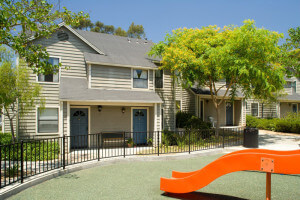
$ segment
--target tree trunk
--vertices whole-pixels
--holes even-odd
[[[12,144],[14,144],[15,140],[14,133],[13,120],[14,119],[9,119],[10,123],[11,132],[12,136]]]
[[[216,130],[216,136],[220,135],[219,134],[220,124],[220,110],[218,105],[216,108],[217,119]]]

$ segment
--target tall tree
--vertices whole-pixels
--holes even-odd
[[[286,40],[286,43],[282,45],[284,49],[285,47],[290,54],[290,58],[287,62],[288,67],[289,66],[287,71],[288,73],[288,75],[295,75],[296,77],[300,77],[300,27],[295,27],[297,28],[290,28],[288,31],[289,36]],[[289,72],[294,72],[292,73]]]
[[[253,96],[262,99],[275,99],[277,91],[283,89],[285,71],[284,60],[288,57],[285,49],[281,48],[278,44],[279,39],[284,37],[279,33],[256,27],[254,21],[246,20],[242,26],[228,26],[221,29],[216,26],[203,27],[200,29],[180,29],[174,30],[172,34],[166,35],[165,40],[153,46],[149,54],[151,56],[153,55],[162,57],[162,69],[166,69],[178,74],[184,86],[189,87],[195,85],[209,89],[211,98],[217,114],[217,128],[220,128],[220,107],[228,96],[233,100],[236,95],[237,91],[243,92],[246,98]],[[216,83],[224,79],[228,82],[218,87]],[[225,91],[221,96],[221,90]]]
[[[82,13],[84,12],[74,13],[64,7],[62,11],[53,11],[53,5],[46,1],[26,0],[0,0],[0,44],[4,44],[10,47],[18,54],[20,58],[24,58],[30,68],[36,73],[40,73],[47,74],[52,73],[60,66],[50,65],[47,61],[49,56],[45,48],[40,45],[36,45],[31,42],[32,37],[38,38],[43,37],[48,37],[59,28],[57,22],[62,20],[67,24],[74,25],[78,25],[79,21],[89,16]]]
[[[142,39],[140,38],[145,38],[146,35],[145,34],[144,30],[143,25],[135,25],[133,21],[132,23],[129,27],[127,33],[128,37]]]
[[[25,114],[26,110],[27,110],[37,104],[44,105],[44,98],[40,97],[41,95],[41,87],[38,83],[34,83],[30,81],[30,77],[29,70],[23,62],[21,61],[20,65],[15,67],[12,62],[9,56],[4,56],[0,66],[0,105],[3,109],[0,114],[4,115],[9,119],[11,132],[12,136],[12,142],[14,142],[15,138],[14,121],[18,116],[21,117]],[[4,49],[6,48],[1,47],[0,54],[5,55],[11,55]]]
[[[114,35],[116,35],[126,37],[127,36],[127,32],[120,27],[118,27],[115,31]]]
[[[102,33],[113,34],[115,31],[115,29],[113,25],[104,25],[102,32],[101,30]]]
[[[103,29],[104,25],[105,24],[99,21],[98,21],[94,24],[94,28],[91,29],[92,32],[101,32]]]
[[[72,28],[83,30],[87,30],[85,31],[92,30],[94,26],[94,25],[91,21],[90,19],[84,18],[82,19],[80,19],[78,24],[72,25]]]

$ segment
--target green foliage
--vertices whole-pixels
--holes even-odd
[[[283,34],[279,34],[262,28],[257,28],[254,21],[250,20],[246,20],[242,26],[226,26],[222,29],[216,26],[211,26],[193,29],[181,29],[173,30],[172,34],[167,34],[164,40],[153,46],[148,55],[161,57],[162,69],[170,70],[173,74],[177,74],[182,79],[181,83],[186,87],[196,86],[209,88],[213,104],[218,114],[220,106],[224,101],[225,97],[229,95],[232,100],[238,90],[243,92],[246,97],[254,96],[260,99],[266,99],[275,100],[277,92],[283,89],[285,82],[284,77],[285,73],[286,61],[289,57],[289,52],[278,45],[279,39],[283,38]],[[218,88],[216,83],[226,79],[228,83],[221,84]],[[222,99],[218,98],[220,90],[225,90]],[[219,127],[219,113],[217,116],[217,127]]]
[[[60,150],[58,142],[48,142],[48,143],[44,141],[36,142],[32,141],[30,142],[25,142],[23,148],[24,148],[23,155],[24,160],[29,161],[58,159],[59,154]],[[20,143],[15,143],[17,144],[6,145],[1,147],[1,159],[4,160],[9,160],[13,161],[20,160],[21,158],[21,148]]]
[[[141,39],[143,37],[144,39],[146,35],[145,34],[143,25],[135,25],[133,21],[132,23],[129,27],[127,33],[128,37]]]
[[[179,128],[197,129],[204,130],[202,129],[207,129],[211,128],[211,123],[209,122],[205,122],[201,119],[187,112],[179,111],[176,114],[176,127]]]
[[[177,144],[177,133],[176,133],[172,131],[164,130],[162,133],[162,144],[166,146],[178,145]]]
[[[127,143],[128,144],[129,144],[133,145],[134,143],[132,138],[128,138]]]
[[[10,133],[0,133],[0,145],[4,145],[11,144],[12,138],[12,134]]]
[[[115,31],[114,35],[116,35],[126,37],[127,36],[127,32],[120,27],[118,27]]]
[[[176,114],[176,127],[179,128],[185,128],[187,125],[188,120],[190,120],[193,115],[187,112],[179,111]]]
[[[261,129],[275,131],[279,132],[296,133],[300,133],[300,116],[298,116],[295,114],[289,113],[286,117],[278,119],[279,118],[269,119],[261,119],[248,115],[247,115],[246,119],[246,123],[248,127],[252,127]]]
[[[88,18],[88,15],[84,15],[83,12],[73,13],[64,7],[62,11],[53,11],[53,5],[47,1],[25,0],[14,1],[8,0],[1,0],[0,3],[0,45],[7,45],[17,53],[20,58],[24,58],[29,67],[36,73],[49,74],[56,70],[59,66],[51,65],[48,63],[49,55],[45,47],[31,43],[32,36],[36,38],[48,37],[58,29],[59,27],[56,22],[63,21],[67,24],[72,24],[77,25],[81,19]]]
[[[14,67],[11,61],[5,61],[1,63],[0,68],[0,103],[1,107],[3,107],[5,112],[0,113],[6,116],[9,120],[11,129],[12,137],[15,138],[13,126],[13,121],[19,113],[20,119],[24,115],[26,110],[39,103],[43,108],[44,102],[44,98],[40,98],[41,94],[42,88],[38,83],[31,82],[28,68],[24,66],[26,65],[21,62],[20,66]]]

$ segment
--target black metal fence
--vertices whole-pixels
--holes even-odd
[[[172,153],[190,152],[208,149],[221,148],[238,145],[242,145],[243,141],[243,128],[236,128],[232,129],[223,129],[172,131],[136,132],[105,132],[94,134],[85,135],[67,136],[51,138],[23,138],[23,140],[14,144],[0,146],[0,153],[1,166],[0,175],[1,179],[0,184],[0,188],[18,182],[23,183],[24,179],[42,173],[71,165],[94,160],[99,160],[114,157],[124,157],[134,155],[156,155]]]

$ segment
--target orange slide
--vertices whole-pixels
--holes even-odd
[[[259,149],[250,149],[248,150],[243,150],[230,153],[221,157],[199,170],[191,172],[179,172],[173,171],[172,178],[161,178],[160,187],[162,191],[173,193],[189,193],[200,189],[206,186],[219,177],[232,172],[248,170],[267,172],[267,190],[266,195],[267,199],[270,199],[271,193],[271,173],[290,174],[300,174],[300,150],[288,151],[279,151]]]

